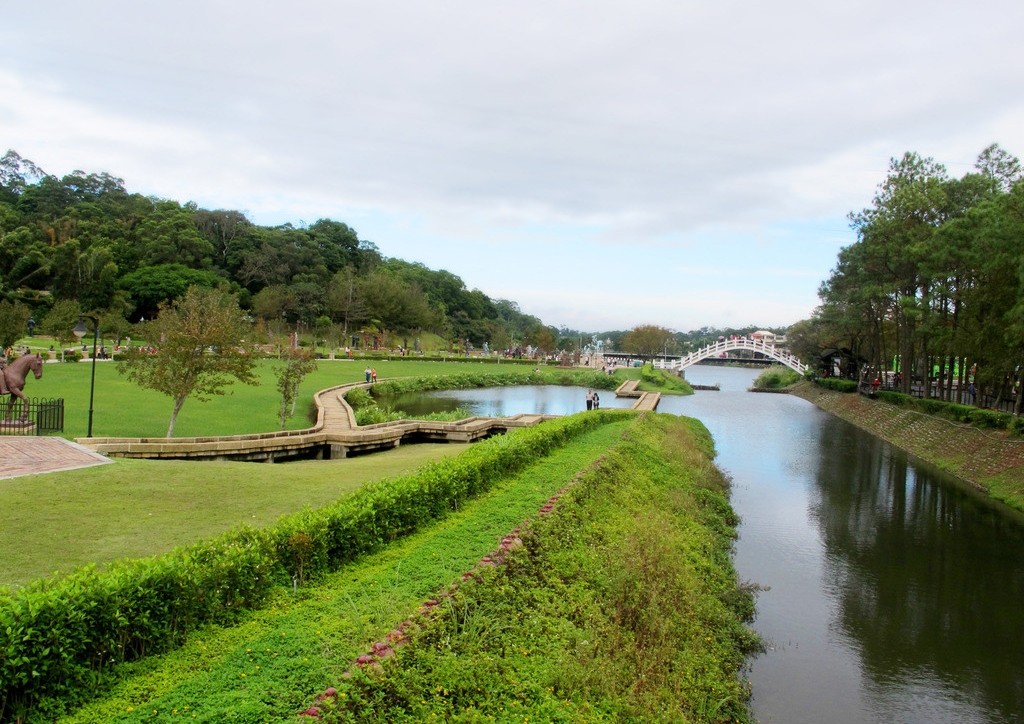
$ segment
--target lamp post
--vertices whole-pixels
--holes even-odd
[[[87,437],[92,437],[93,423],[95,377],[99,321],[98,317],[90,315],[80,315],[78,322],[72,331],[80,341],[87,334],[88,330],[83,320],[87,319],[93,323],[93,337],[92,360],[89,405],[88,416]]]

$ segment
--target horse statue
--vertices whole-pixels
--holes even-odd
[[[22,391],[25,385],[29,369],[37,379],[41,378],[43,365],[42,357],[38,354],[31,354],[19,357],[5,367],[0,368],[0,396],[10,395],[4,418],[9,420],[16,397],[22,401],[22,413],[21,420],[27,420],[29,409],[29,401]]]

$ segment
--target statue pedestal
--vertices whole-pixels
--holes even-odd
[[[22,420],[18,419],[12,420],[8,420],[0,419],[0,435],[36,435],[36,423],[30,420]]]

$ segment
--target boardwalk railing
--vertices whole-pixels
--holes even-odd
[[[64,431],[64,398],[30,398],[26,410],[24,401],[11,397],[6,399],[0,397],[0,435],[40,435]]]

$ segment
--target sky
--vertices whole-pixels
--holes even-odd
[[[255,224],[310,224],[323,217],[346,222],[383,254],[448,270],[494,299],[509,299],[550,325],[597,332],[654,324],[685,332],[702,327],[782,327],[811,316],[840,249],[857,241],[846,215],[868,207],[892,160],[911,150],[944,164],[952,177],[969,173],[979,153],[993,142],[1014,155],[1024,155],[1024,4],[1016,0],[849,2],[664,0],[357,2],[346,0],[238,1],[39,0],[6,4],[0,17],[0,154],[10,148],[55,176],[78,170],[120,176],[129,191],[245,213]]]

